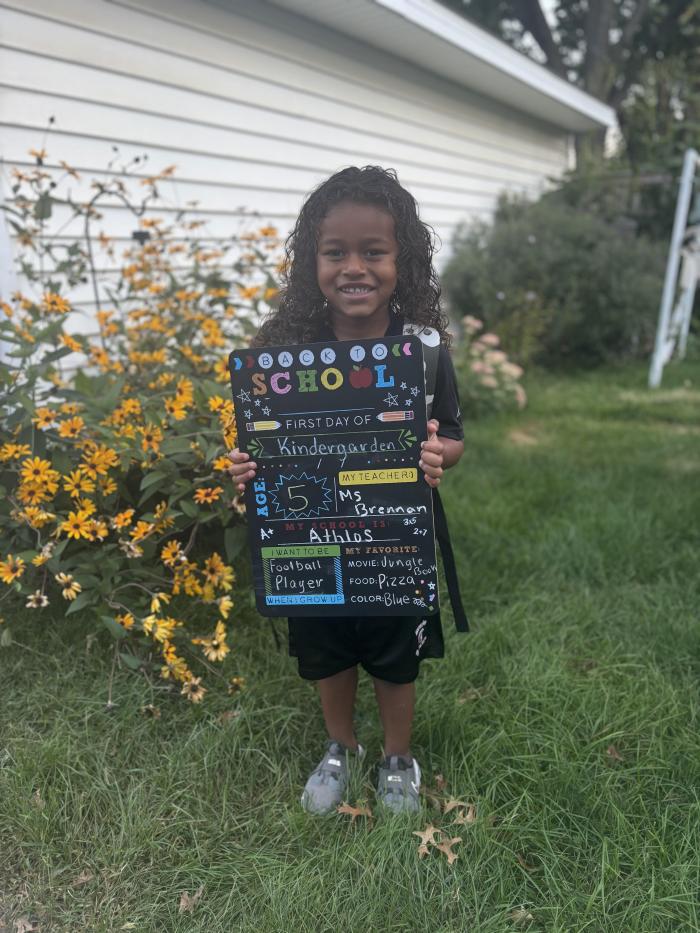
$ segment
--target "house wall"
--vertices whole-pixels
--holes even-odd
[[[438,264],[448,255],[451,238],[459,222],[491,215],[498,194],[505,189],[536,195],[552,176],[559,176],[570,161],[567,134],[363,45],[259,0],[138,0],[0,0],[0,153],[5,191],[9,190],[9,169],[34,165],[27,149],[46,147],[50,166],[62,159],[80,171],[83,181],[72,183],[73,195],[88,194],[90,179],[105,175],[116,145],[123,161],[148,152],[144,176],[174,162],[177,176],[159,187],[172,213],[194,200],[212,238],[223,239],[252,224],[245,215],[252,210],[284,232],[290,227],[305,194],[327,175],[348,164],[377,163],[393,167],[418,200],[423,218],[434,227],[443,244]],[[104,230],[125,247],[136,224],[125,208],[115,205],[104,210]],[[60,207],[51,222],[66,241],[79,227]],[[50,115],[56,120],[46,140],[45,133]],[[107,268],[110,260],[98,253],[98,264]],[[76,296],[90,308],[89,292]]]

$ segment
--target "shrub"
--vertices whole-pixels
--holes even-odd
[[[506,354],[499,347],[500,341],[497,335],[483,331],[483,323],[472,316],[466,316],[462,322],[462,337],[453,354],[458,377],[461,407],[465,416],[478,417],[512,407],[524,408],[527,401],[526,393],[519,381],[523,373],[522,368],[508,359]]]
[[[236,441],[226,366],[229,349],[245,340],[259,311],[276,293],[270,270],[278,244],[275,230],[266,226],[216,249],[208,246],[201,222],[183,215],[170,224],[151,212],[160,204],[158,186],[173,168],[139,182],[146,195],[136,202],[129,194],[129,168],[111,180],[94,182],[90,201],[81,204],[62,192],[79,175],[67,165],[60,171],[45,168],[46,153],[35,151],[36,169],[16,172],[8,214],[22,246],[19,262],[28,288],[1,301],[0,339],[11,348],[1,363],[3,443],[0,447],[0,580],[23,599],[28,611],[38,612],[51,602],[65,607],[66,616],[80,609],[92,613],[115,637],[115,653],[128,668],[152,667],[195,702],[206,692],[197,671],[228,654],[227,621],[233,606],[234,571],[229,564],[245,541],[242,512],[226,469],[226,452]],[[116,260],[115,246],[103,232],[93,233],[101,205],[116,201],[132,209],[138,228],[115,276],[99,276],[92,261],[98,243]],[[72,286],[90,282],[98,301],[95,337],[70,333]],[[51,215],[60,204],[84,223],[85,235],[67,244],[49,234]],[[193,602],[206,608],[192,614]]]
[[[571,209],[553,194],[535,203],[502,198],[491,226],[481,223],[459,230],[454,243],[454,253],[442,280],[454,311],[478,316],[501,336],[504,349],[522,363],[532,360],[550,367],[570,363],[590,365],[648,355],[653,343],[664,265],[664,248],[612,225],[600,217]]]

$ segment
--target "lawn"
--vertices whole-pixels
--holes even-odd
[[[85,619],[60,620],[14,607],[4,613],[17,643],[0,649],[0,932],[33,929],[42,933],[188,931],[441,931],[700,931],[700,721],[698,715],[700,660],[700,365],[689,363],[668,368],[662,391],[649,393],[641,365],[592,374],[530,377],[530,407],[520,413],[467,424],[466,455],[443,485],[473,633],[458,636],[447,617],[448,658],[423,665],[413,745],[431,793],[416,818],[308,818],[297,801],[307,773],[320,755],[324,735],[314,687],[300,680],[285,650],[277,651],[268,622],[242,615],[225,670],[245,676],[248,688],[232,700],[209,697],[197,708],[151,687],[139,676],[118,670],[111,689],[116,707],[106,712],[111,640]],[[359,737],[369,748],[367,768],[355,776],[350,799],[373,805],[372,780],[381,738],[370,689],[364,678],[357,716]],[[437,849],[421,859],[415,834],[430,821],[459,841],[453,864]],[[452,795],[475,806],[446,813],[436,807]],[[452,823],[459,812],[475,814],[473,822]],[[161,717],[143,715],[145,705],[154,703]]]

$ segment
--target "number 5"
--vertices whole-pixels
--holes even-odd
[[[300,494],[293,495],[293,490],[298,489],[304,489],[303,485],[294,486],[288,487],[288,491],[290,507],[290,511],[300,511],[305,509],[308,507],[309,501],[306,497]],[[291,506],[291,501],[294,500],[302,500],[304,504],[302,506],[296,507]]]

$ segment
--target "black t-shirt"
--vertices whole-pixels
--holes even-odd
[[[448,349],[441,344],[439,352],[435,389],[431,417],[436,419],[440,425],[438,435],[459,441],[464,439],[456,375]],[[403,320],[400,315],[391,314],[389,326],[384,336],[397,336],[403,333]],[[337,339],[329,323],[318,331],[318,339]]]

